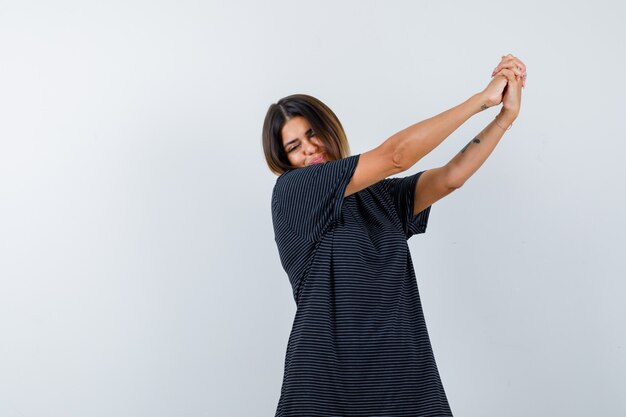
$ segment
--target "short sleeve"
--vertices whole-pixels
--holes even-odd
[[[405,177],[391,178],[383,180],[383,184],[393,201],[395,209],[400,219],[405,235],[407,239],[416,234],[425,233],[430,212],[432,206],[427,207],[419,213],[413,216],[413,211],[416,185],[419,178],[424,171]]]
[[[272,214],[276,230],[288,230],[302,238],[309,241],[317,241],[323,234],[327,227],[340,218],[341,211],[345,190],[355,170],[360,155],[359,154],[340,159],[286,171],[278,178],[272,196]]]

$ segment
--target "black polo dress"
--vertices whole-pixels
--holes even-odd
[[[401,178],[388,178],[344,198],[344,192],[359,161],[359,154],[345,158],[287,171],[278,177],[272,193],[272,213],[275,236],[281,263],[289,278],[297,308],[286,351],[283,381],[275,417],[448,417],[452,415],[434,358],[422,309],[414,270],[407,241],[412,235],[425,232],[431,206],[412,216],[415,186],[422,172]]]

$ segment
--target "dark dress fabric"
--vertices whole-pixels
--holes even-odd
[[[289,278],[297,308],[286,351],[283,382],[275,417],[433,417],[452,416],[432,350],[422,309],[414,270],[407,241],[411,236],[425,232],[431,206],[412,216],[415,186],[422,172],[402,178],[388,178],[345,198],[344,193],[357,165],[360,154],[342,159],[286,171],[277,179],[272,196],[272,213],[275,236],[281,262]]]

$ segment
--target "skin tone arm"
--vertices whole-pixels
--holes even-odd
[[[417,214],[435,202],[459,188],[476,172],[493,151],[505,132],[507,127],[512,124],[519,114],[521,101],[521,90],[525,83],[526,66],[515,57],[508,54],[494,70],[497,78],[502,75],[506,82],[506,90],[501,98],[492,96],[486,99],[491,102],[502,102],[503,107],[495,119],[491,122],[450,160],[445,166],[425,171],[417,183],[416,188],[413,215]],[[500,81],[492,81],[482,94],[489,93],[490,87]]]
[[[472,116],[481,111],[499,103],[498,101],[493,102],[488,99],[489,95],[480,93],[474,95],[462,103],[433,117],[419,122],[394,134],[378,147],[368,152],[361,154],[358,165],[352,178],[346,189],[345,197],[390,176],[405,171],[443,142],[447,137]],[[439,168],[429,175],[437,174],[428,187],[437,186],[437,190],[427,190],[426,194],[431,194],[430,200],[439,195],[444,191],[451,192],[452,183],[447,171]],[[504,77],[498,76],[490,83],[495,85],[502,91],[506,85]],[[419,183],[425,182],[420,178]],[[428,171],[421,176],[426,175]]]
[[[444,141],[447,137],[472,116],[494,105],[484,94],[480,93],[474,95],[462,103],[433,117],[419,122],[393,135],[389,140],[395,142],[395,148],[394,161],[401,171],[407,170]]]
[[[346,188],[344,197],[357,192],[389,176],[400,173],[408,169],[445,140],[455,130],[472,116],[481,111],[501,103],[503,91],[507,84],[507,76],[523,75],[518,69],[499,68],[499,71],[493,70],[496,75],[482,92],[472,96],[464,102],[431,118],[424,120],[396,133],[375,149],[361,154],[355,172]],[[428,170],[420,178],[417,186],[421,188],[419,195],[425,198],[422,203],[433,203],[455,189],[459,177],[453,175],[449,164],[444,167]],[[525,66],[521,69],[525,71]]]

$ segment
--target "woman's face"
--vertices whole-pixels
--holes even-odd
[[[310,165],[329,161],[329,157],[323,144],[312,130],[306,118],[299,116],[295,116],[286,122],[281,131],[282,143],[291,165],[297,168],[304,167]]]

